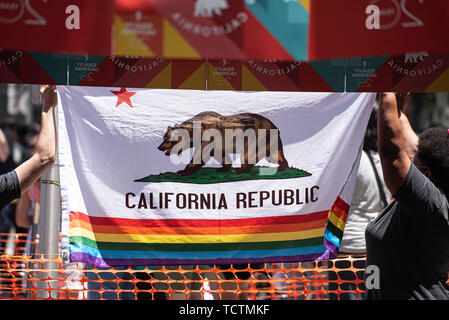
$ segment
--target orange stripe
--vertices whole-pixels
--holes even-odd
[[[185,227],[180,228],[178,227],[141,227],[119,226],[108,226],[100,225],[94,226],[81,220],[70,221],[70,227],[75,228],[77,227],[86,229],[94,233],[103,234],[129,234],[152,235],[180,235],[193,235],[197,234],[208,235],[231,234],[244,234],[267,233],[276,233],[300,231],[324,227],[326,220],[320,220],[295,224],[286,224],[266,225],[254,226],[232,227],[213,227],[207,228]]]
[[[346,222],[348,213],[348,211],[346,211],[336,206],[334,206],[330,212],[332,214],[341,220],[341,221]]]
[[[70,220],[82,220],[90,223],[93,225],[118,226],[143,227],[180,227],[178,228],[190,227],[194,223],[196,227],[203,227],[205,228],[221,226],[233,227],[244,226],[254,226],[265,225],[286,224],[303,223],[313,221],[326,219],[328,215],[328,211],[322,211],[318,212],[299,215],[283,216],[274,216],[253,218],[237,219],[132,219],[122,218],[100,217],[89,216],[83,213],[77,212],[70,212]]]

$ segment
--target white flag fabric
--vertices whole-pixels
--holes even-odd
[[[82,87],[59,87],[59,151],[63,225],[63,251],[71,262],[86,262],[97,266],[207,264],[312,261],[332,258],[337,255],[353,191],[364,134],[376,94],[357,93],[248,92]]]

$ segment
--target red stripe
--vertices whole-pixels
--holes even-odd
[[[335,216],[339,218],[343,221],[346,222],[348,214],[350,207],[346,202],[339,197],[338,196],[332,207],[331,211]]]
[[[348,212],[350,208],[350,205],[348,204],[343,200],[339,197],[337,197],[336,202],[335,200],[334,206],[336,206],[343,210],[343,211]]]
[[[328,215],[329,211],[321,211],[304,215],[286,216],[263,217],[259,218],[237,219],[204,219],[200,220],[196,219],[134,219],[118,218],[92,217],[80,212],[70,212],[70,220],[82,220],[94,225],[109,225],[122,226],[145,227],[206,227],[227,227],[250,226],[266,225],[289,224],[307,222],[318,220],[325,220]]]

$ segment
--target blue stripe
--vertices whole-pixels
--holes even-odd
[[[338,248],[340,247],[340,242],[341,240],[331,232],[330,231],[326,229],[324,234],[325,238],[333,244]]]
[[[205,259],[203,260],[222,258],[222,259],[241,258],[261,258],[275,256],[285,256],[304,255],[325,252],[326,250],[324,245],[311,246],[307,247],[283,249],[271,250],[257,250],[245,251],[241,250],[231,251],[180,251],[134,251],[98,250],[89,246],[80,244],[70,244],[70,252],[82,252],[98,258],[107,259]]]

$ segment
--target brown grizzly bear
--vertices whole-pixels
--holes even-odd
[[[278,170],[282,171],[289,167],[283,152],[283,148],[278,129],[270,120],[260,115],[249,113],[245,113],[229,116],[224,116],[215,112],[202,112],[192,118],[168,128],[158,149],[168,156],[173,153],[179,155],[186,149],[195,147],[194,155],[191,160],[183,170],[177,172],[181,175],[190,175],[205,165],[209,159],[214,158],[223,166],[216,171],[221,172],[230,170],[232,166],[231,154],[241,153],[241,167],[233,169],[235,173],[247,173],[261,160],[265,158],[270,162],[279,165]]]

